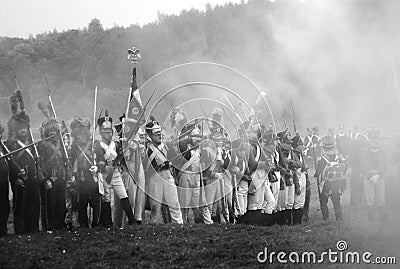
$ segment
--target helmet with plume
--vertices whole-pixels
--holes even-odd
[[[7,124],[8,126],[8,134],[10,139],[15,139],[17,131],[23,129],[29,129],[30,127],[30,119],[28,115],[26,114],[25,109],[23,98],[21,91],[17,88],[10,98],[10,102],[11,106],[12,116],[10,119]],[[19,111],[18,109],[19,106]]]

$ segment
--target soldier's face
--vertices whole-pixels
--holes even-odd
[[[151,138],[154,143],[159,144],[162,142],[162,137],[161,133],[158,133],[151,135]]]
[[[102,138],[106,141],[110,141],[112,140],[113,132],[100,130],[100,134]]]
[[[86,142],[87,138],[87,136],[83,133],[79,133],[76,137],[76,139],[78,143],[85,142]]]
[[[23,129],[18,130],[16,134],[18,139],[21,140],[26,140],[26,139],[28,135],[28,129],[25,128]]]

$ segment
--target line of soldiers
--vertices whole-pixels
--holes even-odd
[[[101,225],[105,227],[139,224],[143,221],[146,207],[151,211],[149,223],[187,223],[192,221],[191,210],[194,222],[208,224],[223,222],[262,225],[282,225],[301,224],[303,219],[307,221],[311,194],[311,183],[306,160],[312,156],[323,218],[329,219],[328,198],[332,200],[337,221],[342,218],[340,197],[346,187],[345,178],[347,167],[343,152],[341,137],[330,134],[320,139],[316,128],[303,140],[298,133],[291,138],[287,129],[276,134],[273,129],[261,124],[255,114],[241,125],[238,131],[238,139],[231,141],[223,123],[223,111],[219,108],[214,109],[211,118],[206,117],[188,121],[183,110],[175,109],[171,115],[171,125],[174,130],[173,135],[167,139],[162,133],[162,127],[153,117],[132,139],[126,140],[123,136],[124,115],[116,125],[107,112],[96,120],[100,138],[94,141],[90,121],[84,118],[74,117],[70,124],[70,131],[54,117],[48,104],[40,103],[38,107],[46,117],[40,128],[42,142],[33,144],[29,118],[25,111],[20,91],[12,97],[12,117],[8,123],[8,140],[1,144],[1,155],[17,152],[0,159],[0,235],[6,235],[10,194],[13,201],[14,230],[16,234],[38,232],[40,218],[43,231],[73,228],[73,215],[77,211],[79,226],[85,227]],[[369,216],[373,218],[375,205],[384,207],[384,175],[386,162],[377,142],[379,133],[376,129],[367,134],[368,146],[363,147],[360,159]],[[0,127],[0,135],[5,129]]]

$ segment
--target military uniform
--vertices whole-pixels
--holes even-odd
[[[379,131],[371,131],[368,135],[369,140],[368,145],[361,153],[361,161],[362,173],[364,180],[365,201],[367,207],[368,217],[370,221],[374,221],[376,212],[379,211],[380,220],[383,224],[386,220],[385,199],[385,175],[388,165],[388,160],[387,155],[379,145]]]
[[[344,175],[346,171],[346,166],[343,159],[338,156],[335,149],[335,143],[333,137],[326,136],[322,138],[323,150],[323,155],[319,158],[316,171],[315,176],[322,186],[320,197],[320,202],[322,215],[324,220],[329,220],[329,212],[327,204],[330,197],[334,208],[336,220],[342,220],[342,211],[340,199],[342,194],[346,187],[346,183]]]
[[[182,224],[183,223],[177,189],[174,178],[171,171],[171,164],[167,157],[167,148],[161,141],[161,126],[155,121],[151,121],[147,123],[145,128],[148,135],[152,141],[147,145],[146,152],[146,157],[147,157],[145,165],[147,174],[146,179],[146,193],[148,193],[150,203],[151,213],[150,222],[155,223],[162,223],[161,207],[164,202],[169,208],[172,223]]]
[[[78,117],[74,117],[70,124],[71,134],[74,140],[71,146],[70,154],[73,174],[77,183],[79,201],[78,206],[78,222],[81,227],[89,227],[88,205],[93,209],[91,225],[93,227],[99,225],[100,205],[101,197],[99,193],[98,178],[92,174],[89,170],[93,164],[93,160],[92,145],[90,129],[90,123],[87,119],[83,119]]]
[[[14,154],[13,158],[16,163],[21,169],[19,178],[24,180],[11,181],[11,185],[13,194],[14,220],[14,230],[16,234],[30,233],[39,231],[40,201],[39,183],[41,179],[38,177],[39,173],[38,173],[36,160],[33,146]],[[13,117],[8,121],[9,137],[5,144],[9,151],[13,151],[23,147],[32,142],[29,138],[30,124],[30,120],[27,114],[25,113],[22,99],[14,95],[11,102]],[[18,100],[22,111],[18,112]]]
[[[303,216],[303,210],[305,203],[307,182],[308,181],[308,174],[302,152],[303,148],[303,143],[299,135],[292,138],[293,154],[293,162],[292,167],[293,175],[296,179],[295,182],[298,182],[298,186],[295,189],[295,193],[293,209],[293,224],[301,224]]]
[[[12,157],[0,159],[0,237],[7,235],[7,224],[10,211],[10,201],[12,198],[12,192],[10,186],[10,182],[14,182],[12,183],[15,184],[15,182],[18,178],[18,172],[19,170],[14,161],[13,163]],[[4,133],[4,129],[0,124],[0,157],[10,152],[5,147],[5,146],[1,140],[3,131]]]
[[[279,162],[281,178],[280,191],[278,199],[277,216],[277,223],[282,225],[283,223],[288,225],[292,224],[292,213],[296,188],[293,175],[290,164],[292,161],[292,152],[291,142],[288,136],[287,130],[284,131],[277,134],[280,140],[279,157]]]
[[[122,130],[125,115],[121,115],[119,123],[115,124],[115,128],[120,138],[121,143],[123,144],[124,154],[124,158],[121,162],[120,168],[123,182],[128,195],[128,199],[134,212],[134,217],[137,224],[142,224],[142,215],[144,214],[145,200],[145,176],[142,161],[142,148],[138,137],[136,136],[128,141],[124,141]],[[127,222],[126,217],[123,216],[123,209],[116,194],[114,194],[114,226],[120,227]],[[140,128],[138,133],[142,132],[143,128]]]
[[[200,130],[196,123],[193,124],[188,124],[182,129],[181,134],[189,134],[184,136],[181,135],[179,142],[179,150],[182,157],[179,165],[178,182],[178,186],[179,200],[181,205],[183,221],[186,223],[189,221],[188,217],[189,209],[192,209],[196,222],[201,222],[205,224],[212,224],[211,213],[207,205],[206,193],[204,186],[204,178],[208,178],[216,175],[207,168],[213,159],[209,151],[205,148],[200,148],[194,144],[194,140],[200,141]]]
[[[105,227],[112,227],[111,198],[111,188],[114,192],[121,203],[121,205],[128,218],[128,224],[130,225],[134,223],[134,218],[132,208],[129,202],[126,190],[122,180],[121,174],[119,169],[120,163],[124,157],[122,146],[120,141],[112,141],[112,135],[113,131],[112,126],[112,118],[108,116],[108,110],[105,111],[105,116],[98,119],[97,123],[99,127],[101,137],[100,140],[95,142],[95,146],[96,166],[98,170],[102,175],[103,181],[104,194],[102,198],[100,218],[100,223]]]

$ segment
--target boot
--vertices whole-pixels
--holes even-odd
[[[112,227],[111,210],[111,203],[109,202],[102,202],[101,205],[100,221],[99,221],[105,228],[109,228]]]
[[[284,225],[285,223],[285,215],[284,217],[285,210],[281,211],[276,212],[276,216],[277,224],[280,225]]]
[[[298,208],[300,209],[294,209],[293,212],[293,223],[294,225],[298,225],[302,224],[303,210],[303,208]]]
[[[293,224],[292,219],[292,211],[294,210],[290,209],[286,209],[284,212],[285,224],[287,225],[291,225]]]
[[[132,208],[128,199],[129,198],[122,198],[124,199],[120,199],[121,205],[128,218],[128,223],[129,225],[133,225],[135,222],[135,221],[133,213]]]

